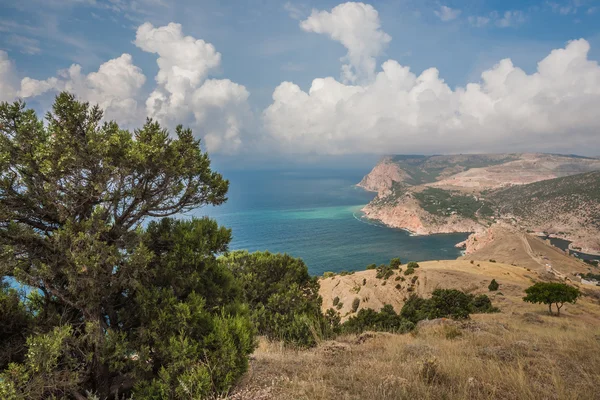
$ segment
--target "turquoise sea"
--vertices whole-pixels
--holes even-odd
[[[304,169],[287,171],[249,171],[221,172],[230,181],[229,200],[222,206],[201,208],[188,215],[202,216],[208,215],[232,230],[233,239],[229,249],[267,250],[274,252],[284,252],[304,260],[311,274],[319,275],[326,271],[361,270],[371,263],[387,263],[392,257],[400,257],[403,262],[437,259],[456,259],[461,252],[453,246],[466,238],[468,234],[454,234],[423,236],[413,236],[402,230],[389,228],[363,217],[360,209],[376,195],[354,186],[369,170],[316,170]]]

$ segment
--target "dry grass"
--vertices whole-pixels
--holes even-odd
[[[306,351],[295,351],[284,348],[279,344],[262,341],[251,362],[251,370],[230,397],[237,399],[512,399],[597,399],[596,387],[600,379],[600,330],[598,325],[591,324],[573,315],[558,318],[545,315],[539,310],[526,308],[524,313],[483,315],[474,316],[473,320],[455,325],[436,325],[419,328],[415,333],[403,335],[379,334],[367,335],[359,340],[354,336],[341,337],[336,341],[322,343],[318,348]]]

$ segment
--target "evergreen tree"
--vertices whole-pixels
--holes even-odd
[[[112,122],[103,122],[103,111],[64,93],[58,95],[45,124],[22,102],[0,104],[0,277],[9,276],[34,290],[27,303],[34,322],[25,346],[28,356],[0,371],[0,398],[27,396],[31,398],[85,398],[89,392],[103,399],[113,396],[120,398],[136,392],[140,398],[195,398],[226,390],[247,368],[247,356],[254,348],[253,332],[233,276],[217,263],[216,254],[226,251],[231,233],[207,218],[182,222],[166,218],[205,205],[219,205],[226,200],[228,182],[210,168],[210,161],[189,129],[177,128],[173,137],[157,123],[150,120],[133,134]],[[13,304],[10,308],[19,316],[23,310]],[[8,342],[0,341],[3,352]]]

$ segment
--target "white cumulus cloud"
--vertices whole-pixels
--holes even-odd
[[[17,87],[18,85],[16,76],[14,63],[10,59],[5,51],[0,50],[0,101],[10,101],[14,100],[17,95]]]
[[[450,21],[455,19],[461,14],[461,10],[455,9],[453,9],[447,6],[443,5],[442,5],[439,10],[434,11],[435,15],[443,21]]]
[[[393,60],[386,61],[373,80],[362,85],[348,85],[331,78],[315,79],[309,91],[305,92],[297,85],[290,82],[282,82],[273,92],[273,102],[263,113],[263,120],[267,131],[283,151],[327,154],[445,152],[552,150],[575,148],[600,148],[600,121],[597,117],[597,111],[600,107],[600,66],[587,57],[590,47],[587,41],[581,39],[570,42],[565,48],[554,50],[538,64],[537,72],[528,74],[506,59],[481,74],[481,81],[453,89],[446,84],[435,68],[427,69],[418,75]]]
[[[345,82],[354,82],[373,78],[376,67],[376,57],[382,54],[385,47],[390,41],[391,37],[381,30],[381,26],[377,10],[370,5],[356,2],[348,2],[337,6],[330,11],[323,11],[313,10],[310,16],[299,24],[305,32],[313,32],[327,35],[333,40],[340,42],[349,51],[343,60],[348,63],[342,66],[342,75]]]
[[[80,65],[75,64],[65,70],[59,71],[58,76],[49,78],[45,80],[38,80],[27,77],[22,79],[19,96],[25,98],[35,97],[49,91],[59,92],[68,91],[76,95],[81,99],[100,106],[105,112],[106,117],[127,125],[138,121],[140,117],[137,99],[139,91],[146,79],[141,69],[133,64],[132,55],[124,54],[119,57],[103,63],[95,73],[84,74]]]
[[[209,151],[233,152],[238,150],[242,143],[242,135],[243,127],[249,117],[249,108],[247,101],[249,94],[245,87],[226,79],[221,80],[207,79],[211,72],[217,71],[221,62],[221,55],[212,44],[183,34],[181,24],[172,23],[161,27],[155,27],[148,22],[138,27],[134,44],[146,52],[157,54],[159,71],[156,77],[157,86],[146,101],[146,110],[148,115],[168,125],[181,123],[191,124],[199,135],[204,137],[206,146]]]

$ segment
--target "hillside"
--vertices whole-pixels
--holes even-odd
[[[525,229],[547,232],[575,242],[577,246],[588,252],[600,251],[600,243],[598,225],[599,173],[590,173],[600,170],[600,160],[592,158],[546,154],[500,154],[496,155],[422,156],[392,156],[384,158],[358,185],[363,188],[377,191],[379,195],[362,210],[367,217],[378,220],[389,226],[408,230],[416,234],[425,234],[459,232],[473,232],[480,233],[497,221],[507,221]]]
[[[561,237],[565,237],[572,241],[574,246],[581,248],[585,252],[597,251],[600,247],[600,172],[587,173],[519,186],[508,188],[490,193],[487,197],[493,204],[499,215],[506,219],[514,219],[520,227],[531,231],[544,232]]]
[[[411,334],[399,335],[369,332],[358,335],[349,335],[322,342],[314,349],[302,351],[286,348],[278,343],[262,340],[251,361],[251,370],[229,398],[234,399],[407,399],[411,398],[438,399],[492,398],[497,399],[595,399],[595,387],[600,377],[600,343],[596,338],[600,327],[600,289],[580,286],[585,295],[575,304],[567,304],[560,318],[548,316],[545,306],[523,303],[523,290],[535,281],[557,279],[542,268],[535,270],[525,266],[487,261],[454,260],[422,262],[411,276],[397,271],[386,280],[376,278],[374,269],[320,279],[323,309],[332,308],[336,297],[341,305],[338,310],[345,320],[354,313],[350,306],[355,298],[360,298],[359,308],[380,309],[384,303],[392,304],[398,312],[407,296],[413,293],[428,297],[435,288],[456,288],[469,293],[489,295],[494,305],[500,307],[500,313],[472,315],[468,321],[435,320],[422,322]],[[537,251],[550,252],[555,250],[541,242],[533,240]],[[490,292],[487,288],[492,278],[501,285],[498,291]],[[556,263],[571,258],[557,253]],[[497,236],[503,242],[507,237]]]

